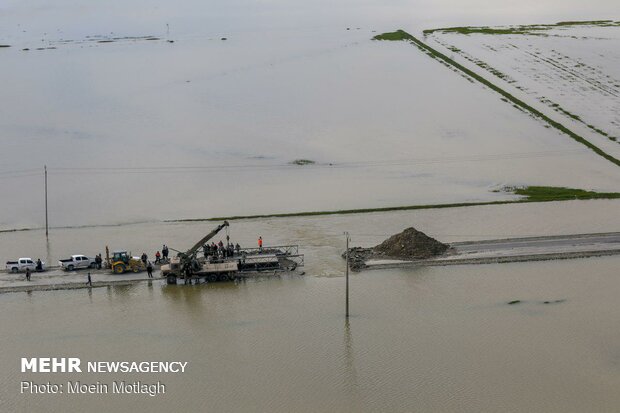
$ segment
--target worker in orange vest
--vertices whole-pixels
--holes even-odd
[[[262,251],[263,243],[262,236],[259,236],[258,241],[258,243],[259,251],[263,252]]]

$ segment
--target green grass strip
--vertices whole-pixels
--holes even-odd
[[[578,189],[559,187],[531,186],[530,187],[514,188],[508,188],[506,191],[513,194],[524,196],[525,198],[514,200],[509,200],[436,204],[402,206],[343,210],[321,211],[251,215],[190,219],[168,220],[164,222],[190,222],[213,221],[248,219],[269,218],[302,217],[328,215],[358,214],[366,213],[400,211],[411,210],[434,209],[466,207],[492,205],[515,204],[538,202],[546,202],[576,200],[611,199],[620,199],[620,193],[602,193]]]
[[[510,190],[517,195],[526,196],[528,201],[535,202],[556,201],[582,199],[616,199],[620,198],[620,193],[612,192],[611,193],[590,191],[579,189],[560,187],[532,186],[516,188]]]
[[[375,36],[373,40],[407,40],[413,43],[419,48],[435,58],[441,60],[457,69],[503,96],[517,106],[526,110],[547,123],[556,129],[566,134],[576,141],[588,147],[595,153],[618,166],[620,166],[620,160],[608,154],[598,147],[558,122],[553,120],[541,112],[479,75],[421,41],[403,30],[397,30],[396,32],[386,33]]]

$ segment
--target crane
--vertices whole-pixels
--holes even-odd
[[[178,251],[177,257],[172,259],[169,265],[162,266],[162,272],[167,273],[168,283],[171,284],[176,284],[176,277],[181,275],[188,267],[193,271],[198,269],[200,265],[196,259],[196,255],[200,248],[224,228],[229,226],[228,221],[224,221],[196,243],[191,248],[184,252]]]
[[[178,255],[183,265],[189,263],[194,260],[199,249],[218,233],[224,228],[229,226],[228,220],[223,222],[223,223],[215,228],[208,234],[200,240],[193,246],[185,252],[179,252]]]

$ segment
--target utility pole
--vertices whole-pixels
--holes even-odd
[[[46,236],[47,238],[49,234],[48,219],[48,197],[47,176],[47,167],[45,164],[44,168],[45,184],[45,222],[46,232]]]
[[[345,232],[344,234],[346,238],[346,269],[345,273],[346,277],[346,318],[350,317],[349,316],[349,243],[350,237],[348,232]]]

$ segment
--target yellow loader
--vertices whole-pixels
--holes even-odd
[[[106,245],[106,259],[108,266],[114,273],[118,274],[122,274],[129,271],[135,272],[135,273],[146,270],[146,266],[139,257],[132,257],[128,252],[123,250],[113,251],[111,258],[110,256],[109,249]]]

